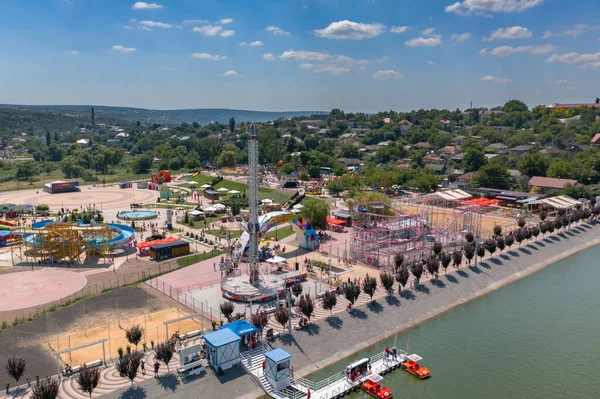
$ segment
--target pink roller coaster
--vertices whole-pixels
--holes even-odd
[[[468,231],[476,235],[480,234],[482,207],[478,205],[462,205],[455,201],[447,201],[435,196],[424,196],[404,203],[410,214],[383,202],[373,202],[356,204],[352,210],[353,227],[351,233],[350,255],[353,259],[375,267],[387,267],[393,265],[395,254],[402,254],[406,257],[421,257],[429,254],[434,242],[439,242],[446,250],[451,252],[461,247],[464,234]]]
[[[352,258],[375,267],[390,266],[396,253],[407,253],[420,250],[425,244],[424,238],[427,234],[426,218],[420,213],[409,215],[403,214],[400,210],[382,202],[358,203],[352,210],[352,226],[350,251]]]

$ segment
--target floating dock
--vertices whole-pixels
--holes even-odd
[[[360,389],[362,383],[368,379],[368,375],[358,378],[352,382],[348,381],[345,371],[339,372],[328,378],[318,382],[311,381],[303,378],[292,378],[291,383],[288,387],[278,390],[275,389],[265,377],[262,365],[265,358],[264,353],[271,349],[266,344],[252,351],[241,354],[241,363],[246,370],[268,395],[276,399],[305,399],[310,389],[311,399],[328,399],[341,397],[350,392]],[[385,357],[383,351],[369,358],[371,366],[371,374],[375,374],[384,375],[400,366],[408,357],[406,352],[397,348],[391,347],[389,356]],[[396,357],[390,354],[396,349]]]

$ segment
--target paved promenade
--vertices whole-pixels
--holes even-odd
[[[344,357],[349,356],[394,334],[411,327],[463,303],[467,302],[526,276],[563,258],[600,243],[600,225],[582,225],[573,228],[562,237],[556,233],[550,237],[540,238],[534,243],[518,245],[510,250],[479,263],[478,267],[463,267],[457,270],[450,267],[448,275],[441,275],[438,281],[427,281],[417,289],[406,289],[402,296],[396,294],[389,298],[380,294],[376,305],[359,305],[352,316],[344,312],[317,321],[307,330],[293,332],[293,337],[285,335],[273,344],[293,354],[292,362],[297,376],[306,376]],[[223,384],[211,372],[200,381],[179,386],[175,391],[162,388],[157,380],[150,379],[136,386],[143,388],[138,396],[126,391],[115,392],[105,398],[183,398],[192,397],[199,388],[207,396],[215,395],[247,398],[262,396],[262,391],[245,375],[232,374]],[[365,302],[362,293],[359,303]]]

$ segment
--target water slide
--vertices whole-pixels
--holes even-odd
[[[115,235],[108,242],[111,249],[120,247],[135,240],[134,232],[134,229],[127,225],[108,223],[108,226]],[[33,233],[25,234],[24,244],[31,247],[40,248],[40,240],[37,234]],[[31,224],[32,229],[43,229],[50,223],[56,222],[52,220],[45,220]],[[86,247],[94,246],[94,244],[99,245],[98,238],[96,238],[97,242],[95,243],[91,240],[85,240],[85,237],[81,237],[84,239]],[[76,228],[80,227],[82,231],[87,228],[94,227],[91,225],[82,224],[80,220]],[[102,226],[97,225],[99,229]]]

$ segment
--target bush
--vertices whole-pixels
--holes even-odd
[[[136,346],[136,350],[140,341],[142,340],[144,332],[144,328],[139,325],[135,325],[125,331],[126,338],[128,342]],[[130,352],[129,347],[128,348],[128,352]]]
[[[60,382],[56,379],[49,377],[44,378],[46,379],[40,379],[38,375],[36,383],[32,388],[32,392],[31,399],[53,399],[57,398],[60,391]]]
[[[100,381],[100,368],[89,368],[84,365],[76,377],[76,381],[81,391],[89,394],[91,399],[93,392],[98,385]],[[117,368],[119,364],[121,360],[117,361]]]
[[[225,301],[224,303],[220,304],[220,310],[221,312],[230,323],[231,320],[231,315],[233,314],[235,307],[233,303],[229,301]]]

